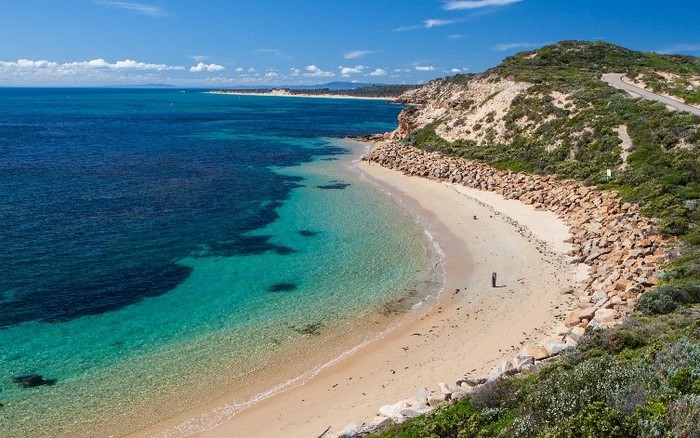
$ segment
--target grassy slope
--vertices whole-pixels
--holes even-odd
[[[448,142],[436,135],[434,123],[412,133],[406,141],[418,147],[489,162],[495,167],[539,173],[552,173],[617,190],[624,199],[642,204],[645,214],[660,218],[660,231],[683,240],[682,256],[666,271],[665,284],[638,300],[637,312],[624,325],[612,329],[587,332],[578,348],[539,371],[487,385],[468,399],[439,408],[437,412],[388,429],[382,437],[449,437],[494,436],[522,437],[549,436],[553,437],[700,436],[700,306],[700,253],[700,210],[696,201],[700,196],[700,118],[685,113],[668,111],[662,104],[634,99],[598,80],[604,72],[626,73],[632,77],[658,77],[653,71],[673,72],[681,78],[700,73],[700,59],[636,52],[602,42],[589,43],[571,41],[516,55],[484,74],[533,84],[525,95],[517,97],[507,115],[508,139],[504,144],[481,144],[465,141]],[[620,142],[613,128],[625,124],[635,146],[625,171],[618,171],[610,183],[605,181],[605,169],[620,166]],[[685,96],[677,90],[678,79],[674,84],[657,84],[655,89],[693,101],[693,92]],[[562,109],[552,104],[551,91],[569,95],[570,108]],[[443,80],[447,83],[468,83],[471,77],[459,76]],[[558,142],[559,148],[547,153],[546,145]]]

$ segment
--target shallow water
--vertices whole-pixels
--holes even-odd
[[[280,360],[279,354],[305,350],[303,346],[338,338],[349,323],[397,301],[431,289],[433,256],[417,224],[361,181],[351,169],[352,145],[332,138],[393,129],[399,107],[382,102],[227,96],[169,90],[0,90],[0,106],[6,116],[0,124],[0,264],[0,404],[0,436],[88,434],[102,423],[133,422],[134,410],[145,409],[153,416],[167,415],[152,406],[160,400],[188,400],[183,394],[208,393],[203,377],[222,376],[232,382]],[[38,373],[57,384],[23,389],[13,377]]]

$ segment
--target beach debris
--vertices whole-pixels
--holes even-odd
[[[55,379],[46,379],[40,374],[29,374],[25,375],[15,376],[13,380],[17,384],[24,388],[31,388],[41,386],[52,386],[56,384],[57,380]]]
[[[328,426],[318,437],[319,438],[323,438],[330,430],[332,426]]]
[[[492,287],[497,287],[497,273],[495,272],[493,272],[491,277]]]

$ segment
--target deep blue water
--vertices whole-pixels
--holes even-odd
[[[385,102],[216,95],[177,90],[71,89],[0,89],[0,328],[34,321],[55,322],[108,312],[172,290],[190,276],[192,268],[176,263],[186,257],[295,252],[294,248],[271,243],[269,236],[249,234],[276,220],[279,207],[293,189],[305,184],[299,178],[275,171],[275,167],[286,167],[347,152],[324,139],[392,130],[400,107]]]

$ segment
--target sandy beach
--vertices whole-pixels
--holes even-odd
[[[305,383],[270,397],[235,415],[230,421],[199,435],[206,437],[239,437],[262,436],[317,437],[329,428],[328,434],[337,433],[350,423],[360,424],[371,421],[380,407],[412,396],[423,388],[438,393],[437,381],[453,382],[464,375],[484,375],[501,360],[511,357],[524,346],[549,336],[571,305],[565,292],[572,287],[580,275],[563,254],[569,247],[562,242],[568,235],[568,228],[551,212],[538,211],[517,201],[507,201],[494,194],[407,175],[364,162],[358,166],[367,178],[395,202],[400,203],[418,216],[444,251],[445,287],[437,305],[410,313],[401,324],[340,362],[323,370]],[[498,273],[498,288],[491,287],[491,272]]]

